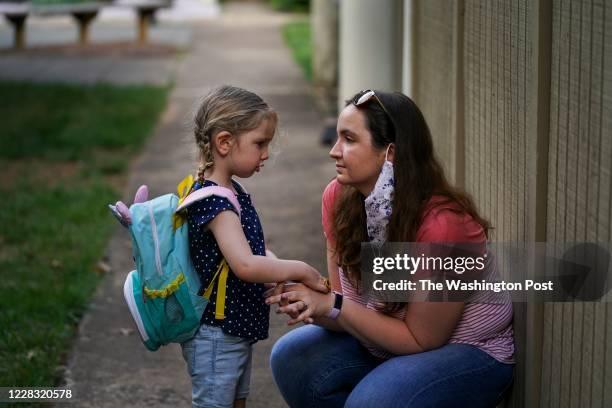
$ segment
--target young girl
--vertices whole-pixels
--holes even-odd
[[[187,215],[191,256],[204,288],[208,286],[221,260],[225,258],[230,268],[226,285],[225,318],[215,318],[217,284],[215,284],[209,303],[203,315],[200,328],[193,339],[182,344],[183,353],[192,382],[192,401],[194,407],[243,407],[249,391],[252,344],[268,337],[269,306],[264,303],[264,282],[279,282],[289,280],[297,280],[318,291],[328,292],[325,281],[315,269],[303,262],[266,257],[263,231],[258,215],[247,192],[232,177],[248,178],[260,170],[268,156],[268,147],[274,135],[278,117],[260,97],[246,90],[229,86],[222,86],[205,96],[195,118],[195,139],[200,152],[201,161],[194,189],[210,186],[221,186],[234,191],[241,208],[240,218],[228,199],[215,196],[208,197],[190,206]]]

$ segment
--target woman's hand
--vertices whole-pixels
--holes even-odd
[[[283,293],[284,285],[288,283],[286,282],[281,282],[277,283],[265,283],[264,286],[266,290],[263,295],[265,299],[266,298],[267,298],[274,295],[279,295]],[[279,305],[284,306],[289,304],[289,302],[288,301],[284,301]]]
[[[266,304],[278,304],[281,306],[277,309],[277,313],[285,313],[290,315],[292,319],[288,321],[288,325],[293,325],[301,321],[305,323],[313,323],[313,318],[327,315],[333,306],[334,300],[334,296],[330,293],[322,293],[312,289],[302,284],[298,283],[284,286],[284,292],[280,294],[273,294],[266,299]],[[282,305],[282,301],[290,301],[289,305]]]
[[[264,293],[264,298],[269,298],[269,297],[282,294],[285,289],[285,285],[294,285],[295,283],[291,281],[287,282],[271,283],[264,284],[267,290]],[[289,305],[289,301],[281,299],[279,306],[285,306]],[[296,318],[299,314],[299,312],[292,312],[287,314],[292,318]]]

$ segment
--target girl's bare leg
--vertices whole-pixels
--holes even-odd
[[[246,406],[246,399],[238,399],[234,401],[234,408],[245,408]]]

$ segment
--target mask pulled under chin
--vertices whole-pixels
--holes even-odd
[[[367,230],[370,242],[376,242],[381,243],[387,241],[387,234],[389,219],[392,212],[392,202],[394,194],[394,174],[392,162],[385,160],[378,178],[373,190],[365,200],[365,208],[367,220]]]

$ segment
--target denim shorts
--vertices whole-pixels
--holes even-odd
[[[221,328],[202,324],[194,337],[190,340],[181,344],[183,356],[187,364],[187,369],[192,381],[192,407],[233,407],[234,400],[247,398],[249,393],[252,353],[252,348],[250,340],[224,333]]]

